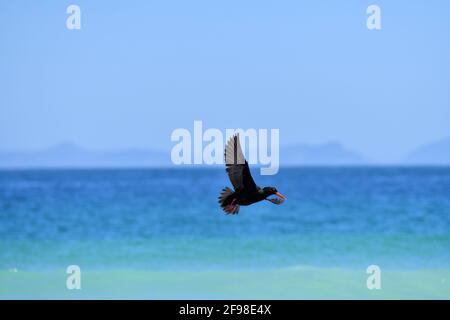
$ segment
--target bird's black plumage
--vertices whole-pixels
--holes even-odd
[[[256,185],[251,175],[248,163],[244,157],[240,144],[239,137],[237,133],[227,142],[224,154],[226,169],[229,179],[234,187],[234,191],[227,187],[223,189],[219,197],[219,202],[224,211],[228,214],[238,214],[241,205],[245,206],[264,200],[268,200],[275,204],[281,204],[285,198],[273,187],[267,187],[261,188]],[[268,197],[275,194],[282,198],[268,199]]]

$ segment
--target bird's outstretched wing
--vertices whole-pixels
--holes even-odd
[[[230,180],[235,190],[240,190],[244,189],[247,191],[257,190],[257,187],[251,175],[248,163],[245,159],[243,154],[239,140],[239,133],[230,138],[226,145],[224,157],[225,157],[226,170],[228,174]]]

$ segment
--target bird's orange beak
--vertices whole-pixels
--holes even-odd
[[[283,200],[287,200],[286,199],[281,193],[277,192],[275,194],[279,197],[283,199]]]

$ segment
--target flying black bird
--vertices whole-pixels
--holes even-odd
[[[239,141],[239,136],[237,133],[227,142],[224,153],[226,168],[229,178],[234,188],[234,191],[227,187],[223,189],[219,197],[219,202],[224,211],[228,214],[238,214],[241,205],[246,206],[263,200],[267,200],[278,205],[282,203],[286,198],[278,192],[276,188],[272,187],[267,187],[261,188],[256,185],[251,175],[248,163],[245,159]],[[276,195],[281,198],[267,198],[272,195]]]

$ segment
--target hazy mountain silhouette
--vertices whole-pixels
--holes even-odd
[[[450,137],[434,142],[423,145],[417,148],[408,154],[405,158],[404,162],[411,164],[420,164],[427,165],[425,164],[446,165],[450,165]]]
[[[92,150],[86,149],[72,143],[65,142],[41,151],[33,151],[21,152],[17,151],[9,152],[0,152],[0,167],[6,168],[41,167],[148,167],[171,166],[170,151],[160,151],[140,149],[129,149],[105,151]],[[356,152],[348,150],[338,143],[333,142],[317,145],[313,145],[301,144],[292,146],[282,147],[280,151],[280,163],[283,165],[337,165],[362,164],[367,162],[363,156]]]
[[[369,163],[369,161],[362,155],[357,152],[348,149],[336,142],[329,142],[322,144],[315,145],[307,144],[301,144],[283,147],[280,153],[280,163],[283,165],[356,165]]]
[[[72,143],[65,142],[40,151],[0,151],[0,168],[63,167],[150,167],[173,166],[170,157],[170,150],[166,151],[139,149],[128,149],[104,151],[86,149]],[[300,144],[280,147],[280,164],[290,166],[315,165],[363,165],[373,163],[364,156],[356,151],[350,150],[337,142],[330,142],[321,144]],[[424,145],[411,152],[400,164],[450,164],[450,137],[440,141]]]
[[[134,167],[163,166],[170,165],[170,154],[167,152],[151,150],[135,149],[130,149],[106,151],[88,150],[71,143],[63,143],[41,151],[29,152],[0,152],[0,167]]]

